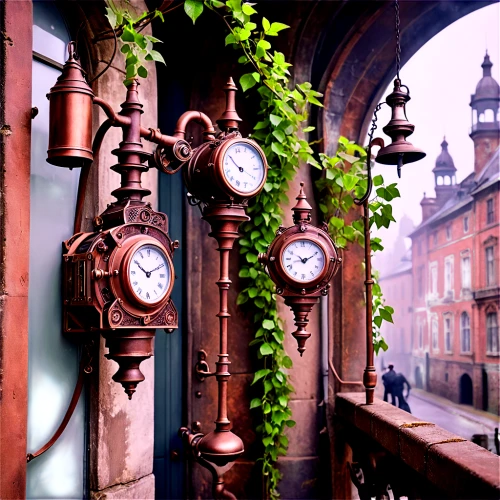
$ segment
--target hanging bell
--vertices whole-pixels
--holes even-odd
[[[76,58],[74,42],[70,42],[68,46],[69,57],[64,66],[55,86],[51,88],[47,96],[50,102],[49,127],[49,144],[47,161],[54,165],[67,168],[81,167],[93,161],[92,144],[92,110],[94,95],[86,80],[84,70]]]
[[[386,147],[380,149],[375,159],[376,162],[387,165],[398,165],[398,176],[400,176],[401,167],[405,164],[417,161],[425,157],[427,154],[410,143],[405,139],[414,132],[414,126],[407,121],[405,106],[410,99],[409,92],[402,89],[407,87],[401,85],[401,80],[397,79],[394,82],[394,88],[392,93],[386,97],[386,101],[392,110],[392,116],[390,122],[382,129],[386,134],[391,137],[392,143]]]

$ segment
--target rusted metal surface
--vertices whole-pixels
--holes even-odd
[[[311,335],[305,328],[309,322],[308,316],[314,305],[318,303],[321,295],[327,296],[330,286],[330,282],[340,265],[341,261],[334,243],[330,237],[325,226],[319,228],[311,224],[311,216],[312,208],[307,201],[304,192],[304,183],[301,183],[300,193],[297,197],[297,204],[292,208],[294,225],[286,229],[282,226],[278,229],[276,237],[265,254],[259,254],[259,261],[267,266],[270,277],[276,285],[276,290],[278,294],[283,296],[286,304],[293,310],[297,330],[291,334],[296,338],[301,356],[305,350],[305,343]],[[312,270],[307,272],[313,276],[303,274],[296,278],[298,271],[293,271],[293,262],[305,264],[312,258],[317,258],[318,264],[314,267],[319,268],[316,275]],[[309,245],[311,256],[305,257],[296,253],[297,244],[300,248]]]
[[[0,139],[0,204],[0,234],[1,238],[0,253],[0,423],[0,498],[14,499],[25,498],[27,430],[28,316],[28,301],[30,202],[30,141],[31,137],[32,87],[32,2],[0,2],[0,23],[2,34],[0,77],[0,125],[2,132]]]

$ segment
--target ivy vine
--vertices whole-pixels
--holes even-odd
[[[366,150],[341,136],[336,154],[332,157],[320,153],[318,161],[310,144],[304,137],[315,129],[307,124],[309,105],[321,106],[321,94],[313,89],[309,82],[292,85],[290,67],[283,53],[273,50],[271,40],[289,26],[258,17],[255,4],[234,0],[184,0],[184,10],[194,23],[206,8],[218,15],[228,30],[224,43],[242,53],[237,62],[249,69],[239,80],[243,91],[256,90],[260,99],[260,119],[254,126],[252,136],[264,150],[269,164],[268,178],[263,190],[247,209],[252,219],[241,228],[245,236],[239,242],[244,262],[238,275],[249,283],[239,294],[237,303],[253,312],[253,322],[258,326],[250,346],[254,346],[263,367],[255,373],[252,384],[260,386],[261,396],[251,401],[250,408],[260,411],[261,421],[256,430],[261,436],[263,451],[260,460],[267,495],[273,499],[280,497],[277,488],[281,475],[277,466],[278,457],[286,455],[288,446],[285,429],[295,425],[289,405],[290,397],[294,390],[290,382],[288,371],[293,365],[283,346],[285,333],[278,313],[275,286],[256,258],[258,253],[266,251],[282,221],[282,204],[289,202],[286,193],[301,163],[306,163],[324,172],[316,184],[320,194],[320,208],[328,225],[330,234],[341,250],[352,244],[364,245],[363,221],[353,201],[366,190],[367,181],[365,169]],[[130,79],[148,74],[142,61],[164,62],[160,54],[152,49],[154,43],[161,42],[157,38],[142,34],[136,29],[144,19],[163,18],[162,13],[145,13],[136,18],[126,10],[117,8],[112,0],[108,0],[107,17],[123,43],[121,51],[126,54],[126,84]],[[370,202],[370,225],[387,228],[393,221],[391,201],[400,196],[396,184],[385,185],[381,174],[373,178],[376,195]],[[385,304],[380,286],[376,281],[373,287],[373,339],[375,352],[389,348],[379,332],[383,321],[392,322],[393,309]],[[380,238],[371,238],[372,251],[383,250]]]

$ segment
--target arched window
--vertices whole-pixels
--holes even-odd
[[[482,122],[480,123],[484,122],[484,113],[481,113],[479,116],[479,122]]]
[[[439,346],[439,335],[438,324],[438,320],[435,316],[432,320],[431,326],[432,330],[432,345],[434,350],[437,350]]]
[[[487,122],[494,122],[495,120],[494,113],[493,109],[486,109],[484,115],[484,121]]]
[[[461,353],[467,353],[471,352],[471,341],[470,322],[470,318],[466,311],[461,314]]]
[[[438,176],[436,181],[437,185],[443,185],[443,178],[442,176]]]
[[[496,311],[486,312],[486,319],[487,341],[487,352],[491,354],[497,354],[499,351],[499,340],[498,319],[498,315]]]

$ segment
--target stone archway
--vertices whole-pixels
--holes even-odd
[[[312,110],[319,137],[323,137],[321,148],[328,154],[334,153],[340,134],[358,142],[365,137],[375,106],[380,100],[385,89],[394,76],[395,67],[394,42],[394,2],[347,2],[316,2],[307,14],[294,41],[294,65],[296,81],[308,80],[324,94],[324,108],[318,111]],[[351,248],[345,256],[339,279],[334,282],[335,310],[330,302],[331,310],[340,311],[330,322],[335,333],[333,344],[343,346],[334,352],[334,361],[342,376],[349,378],[362,372],[364,352],[364,317],[342,304],[364,303],[363,288],[349,285],[359,283],[362,278],[360,263],[363,259],[363,251],[359,248]],[[442,30],[457,20],[478,9],[491,4],[493,0],[475,1],[406,1],[401,3],[401,22],[402,64],[406,63],[425,43]]]
[[[473,404],[473,386],[471,377],[467,374],[463,374],[460,378],[460,382],[459,383],[460,387],[459,392],[459,400],[460,404],[464,404],[471,405]]]

